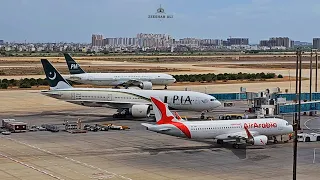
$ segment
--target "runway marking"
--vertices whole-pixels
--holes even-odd
[[[61,167],[63,169],[64,169],[74,172],[75,174],[79,174],[83,176],[85,176],[91,178],[93,178],[89,176],[79,172],[75,170],[73,170],[69,168],[62,165],[60,165],[57,163],[52,162],[45,159],[43,159],[37,156],[33,155],[32,154],[19,151],[16,150],[16,151],[25,155],[33,156],[34,157],[38,159],[39,160],[46,162],[50,164],[54,164],[53,165]],[[11,148],[5,145],[1,145],[4,147]]]
[[[308,130],[315,131],[313,130],[309,127],[307,126],[307,122],[311,121],[312,120],[319,119],[319,117],[314,117],[316,118],[312,118],[305,121],[304,125]],[[317,132],[316,130],[315,132]]]
[[[37,168],[31,165],[27,164],[23,162],[13,158],[1,153],[0,151],[0,156],[1,156],[15,162],[24,166],[32,169],[46,175],[59,180],[64,180],[64,179],[59,177],[47,172]]]
[[[105,170],[83,162],[70,158],[66,156],[63,156],[47,150],[43,149],[27,143],[20,141],[17,140],[9,137],[3,137],[9,140],[17,142],[17,143],[25,145],[32,148],[36,149],[40,151],[45,152],[54,156],[69,160],[70,161],[74,162],[78,164],[80,164],[84,166],[89,167],[93,169],[96,169],[100,171],[105,172],[112,175],[113,176],[109,178],[113,178],[115,176],[124,179],[128,180],[132,180],[132,179],[115,173]]]

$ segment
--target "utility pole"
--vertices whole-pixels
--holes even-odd
[[[316,61],[316,70],[315,85],[315,92],[318,92],[317,88],[318,90],[318,52],[316,49],[315,53]]]
[[[297,146],[298,140],[297,136],[298,132],[298,128],[300,125],[301,107],[301,60],[301,53],[302,53],[300,49],[297,49],[297,54],[296,52],[297,57],[296,64],[296,98],[294,122],[293,121],[294,135],[294,140],[293,159],[293,180],[296,180],[297,170]],[[299,101],[299,105],[297,108],[297,104]],[[298,84],[298,79],[299,81],[299,87]],[[299,90],[299,96],[298,93],[298,88]],[[298,110],[298,114],[297,116],[297,112]],[[299,78],[298,75],[298,73],[299,74]],[[299,70],[299,73],[298,72]]]
[[[310,85],[309,89],[310,87],[309,92],[309,97],[310,95],[309,100],[310,101],[312,101],[312,76],[313,66],[312,68],[313,64],[313,49],[311,49],[310,56]],[[310,112],[310,115],[312,115],[312,112]]]

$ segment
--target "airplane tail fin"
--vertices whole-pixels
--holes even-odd
[[[81,69],[80,65],[76,62],[75,61],[70,55],[69,53],[64,53],[65,59],[68,66],[68,67],[70,74],[81,74],[86,73],[85,71]]]
[[[153,108],[155,115],[157,124],[166,124],[172,122],[175,118],[171,112],[166,104],[162,102],[159,98],[151,97],[151,101],[152,101]]]
[[[41,59],[41,62],[43,66],[43,68],[45,72],[47,80],[50,86],[50,89],[54,90],[57,89],[63,89],[72,88],[72,87],[61,75],[52,65],[47,59]]]

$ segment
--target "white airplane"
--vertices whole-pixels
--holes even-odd
[[[69,54],[65,53],[64,55],[68,66],[69,71],[71,75],[64,75],[63,77],[71,81],[83,84],[105,85],[116,86],[116,87],[121,86],[127,87],[132,86],[136,86],[142,89],[146,89],[151,90],[153,85],[165,85],[166,90],[167,86],[175,82],[177,80],[173,76],[163,73],[86,73],[74,60]]]
[[[233,147],[238,149],[240,145],[249,143],[253,145],[260,146],[266,145],[268,139],[267,136],[272,136],[288,134],[293,132],[293,127],[286,121],[282,119],[274,118],[253,119],[237,120],[228,120],[206,121],[189,121],[179,120],[175,118],[168,108],[166,104],[161,101],[161,99],[157,98],[151,97],[152,104],[156,119],[157,122],[156,125],[146,123],[142,123],[143,126],[147,127],[147,130],[153,131],[159,133],[175,136],[181,137],[185,137],[191,139],[217,139],[218,144],[222,144],[224,140],[234,141]]]
[[[115,114],[114,117],[125,117],[126,115],[130,115],[134,117],[148,117],[150,114],[151,107],[150,96],[156,96],[160,98],[165,102],[168,103],[170,108],[180,110],[203,111],[209,111],[221,105],[221,103],[215,98],[213,96],[197,92],[189,91],[179,91],[157,90],[126,89],[96,88],[73,88],[60,74],[50,63],[47,59],[41,59],[42,64],[48,81],[50,86],[50,90],[41,92],[44,94],[51,97],[80,105],[94,107],[108,107],[118,109],[118,114]]]

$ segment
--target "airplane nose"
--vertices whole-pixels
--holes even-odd
[[[293,132],[293,126],[291,125],[289,125],[289,129],[290,133]]]
[[[220,101],[217,101],[217,107],[218,107],[222,105]]]
[[[221,106],[221,102],[217,100],[213,102],[213,108],[217,108],[217,107]]]

